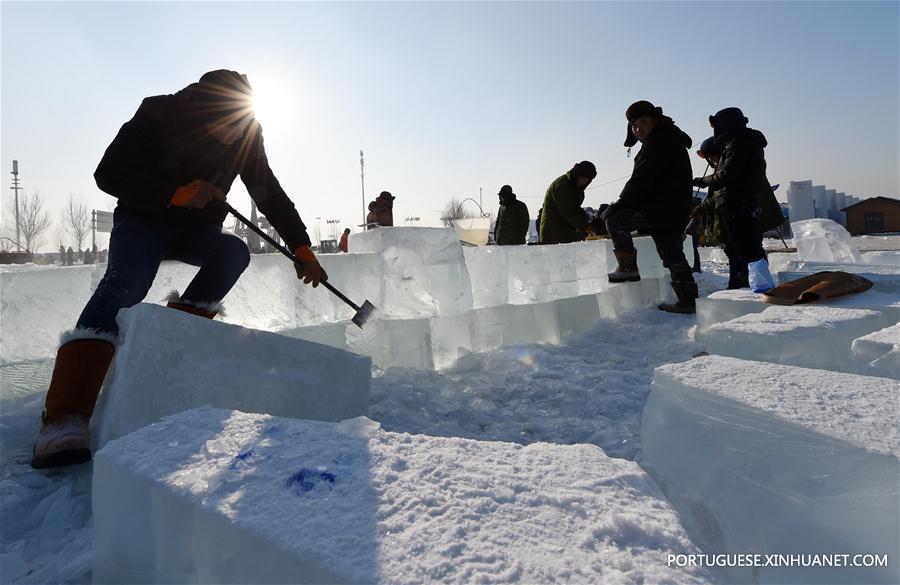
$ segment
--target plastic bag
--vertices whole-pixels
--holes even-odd
[[[763,293],[775,287],[773,278],[769,270],[767,259],[762,259],[748,264],[748,278],[751,290],[755,293]]]

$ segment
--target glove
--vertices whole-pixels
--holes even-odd
[[[706,187],[707,185],[705,179],[706,178],[700,177],[698,178],[694,178],[692,182],[692,185],[696,187]]]
[[[319,263],[315,255],[307,244],[297,247],[294,253],[296,258],[302,262],[302,267],[295,263],[295,268],[298,279],[302,279],[305,285],[312,283],[314,288],[318,286],[320,282],[327,281],[328,277],[326,272]]]
[[[178,188],[175,193],[170,203],[175,206],[191,208],[204,208],[208,203],[214,199],[225,201],[226,197],[224,193],[216,186],[204,180],[196,180]]]

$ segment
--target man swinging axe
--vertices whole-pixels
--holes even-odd
[[[297,277],[314,287],[328,278],[311,249],[306,227],[269,166],[260,126],[253,116],[251,87],[246,76],[228,69],[206,72],[199,81],[173,94],[145,98],[130,121],[125,123],[105,152],[94,175],[98,187],[118,199],[110,238],[107,270],[72,331],[63,334],[45,404],[40,433],[34,446],[32,466],[36,468],[63,467],[91,459],[89,420],[112,357],[118,330],[115,318],[119,310],[143,301],[163,260],[178,260],[201,268],[181,296],[173,291],[167,306],[211,319],[221,310],[221,302],[250,262],[249,249],[240,238],[222,232],[227,194],[238,174],[258,207],[303,265],[296,265]]]

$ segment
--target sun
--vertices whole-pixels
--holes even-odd
[[[251,84],[253,88],[253,103],[254,115],[263,127],[282,126],[291,121],[295,107],[291,100],[291,93],[286,85],[265,76],[257,79],[251,79]]]

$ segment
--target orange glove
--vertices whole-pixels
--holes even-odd
[[[225,201],[226,197],[224,193],[216,186],[206,181],[200,180],[196,180],[178,188],[175,193],[171,201],[172,205],[191,208],[204,208],[208,203],[214,199]]]
[[[314,288],[318,286],[320,282],[327,281],[328,277],[326,272],[319,263],[316,257],[307,244],[297,247],[294,253],[298,260],[302,261],[303,267],[295,263],[295,268],[298,278],[303,280],[304,284],[312,284]]]

